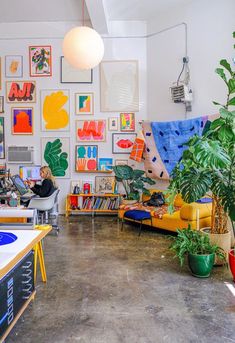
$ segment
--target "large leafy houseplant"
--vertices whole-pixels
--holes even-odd
[[[182,159],[178,163],[174,169],[168,190],[170,194],[171,204],[176,194],[180,192],[185,202],[192,202],[197,200],[206,195],[212,196],[212,214],[211,233],[223,233],[227,232],[227,221],[230,216],[231,222],[235,221],[235,110],[233,109],[235,105],[235,73],[225,58],[219,62],[221,67],[216,69],[216,73],[222,78],[227,88],[227,97],[224,104],[214,102],[214,104],[220,106],[219,114],[219,118],[215,120],[204,128],[204,131],[201,137],[196,135],[191,138],[186,144],[187,148],[183,153]],[[232,36],[235,38],[235,31]]]
[[[144,177],[145,173],[143,170],[135,169],[135,170],[131,167],[127,165],[117,165],[119,166],[114,166],[113,168],[114,174],[115,172],[116,181],[122,183],[123,186],[126,194],[126,199],[129,200],[139,200],[140,198],[140,193],[143,193],[145,195],[150,195],[150,191],[144,186],[147,184],[151,185],[155,184],[155,181],[148,177]]]

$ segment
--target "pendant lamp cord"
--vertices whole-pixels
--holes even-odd
[[[84,26],[84,21],[85,23],[84,16],[84,0],[82,0],[82,26]]]

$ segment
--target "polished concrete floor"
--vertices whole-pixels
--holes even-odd
[[[207,279],[199,279],[190,275],[187,267],[180,268],[178,262],[168,248],[170,243],[169,236],[162,232],[145,230],[139,238],[135,226],[127,224],[121,232],[116,217],[97,217],[93,220],[89,217],[72,216],[68,220],[61,218],[63,229],[58,236],[51,235],[46,238],[44,246],[48,278],[48,283],[44,285],[38,277],[36,300],[26,310],[6,340],[7,343],[146,343],[192,343],[201,342],[226,343],[235,342],[235,297],[228,288],[226,282],[234,286],[229,270],[221,267],[214,268],[212,276]]]

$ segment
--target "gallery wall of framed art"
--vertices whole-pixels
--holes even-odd
[[[121,48],[119,56],[114,55],[112,49],[103,60],[104,67],[98,66],[92,70],[76,70],[70,66],[62,55],[60,46],[61,40],[49,38],[40,42],[32,39],[12,39],[12,46],[7,46],[0,41],[1,52],[0,59],[0,111],[2,132],[0,146],[0,158],[7,161],[7,153],[8,146],[30,146],[34,148],[34,163],[38,165],[43,164],[50,164],[60,185],[61,190],[60,194],[61,204],[70,190],[70,180],[78,181],[82,184],[87,180],[93,182],[95,191],[95,176],[113,176],[112,167],[116,163],[130,162],[127,153],[122,150],[113,149],[113,134],[137,133],[140,128],[138,122],[146,116],[146,102],[143,98],[142,87],[145,82],[139,72],[146,60],[142,52],[142,47],[134,42],[128,45],[124,42],[113,42],[113,47]],[[128,97],[120,98],[120,91],[118,95],[120,101],[124,100],[126,106],[115,108],[117,97],[112,98],[116,83],[109,83],[113,76],[118,82],[118,87],[126,86],[130,87],[132,102]],[[117,75],[120,70],[122,79],[129,69],[130,80],[121,82]],[[12,173],[18,173],[18,165],[11,164]],[[112,65],[110,72],[106,70],[106,65]],[[60,212],[64,211],[63,205],[60,205]],[[58,161],[57,165],[52,163],[54,159]],[[104,84],[108,81],[107,88]],[[108,103],[108,108],[103,109]]]

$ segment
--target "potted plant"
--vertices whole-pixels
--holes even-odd
[[[211,234],[216,235],[216,241],[220,237],[227,236],[226,251],[230,250],[231,244],[231,235],[228,231],[228,219],[230,218],[234,231],[235,211],[235,110],[229,109],[235,106],[235,73],[226,59],[220,61],[221,68],[217,68],[216,72],[224,81],[227,88],[227,97],[224,104],[214,102],[215,105],[220,105],[219,118],[215,120],[204,128],[202,136],[193,136],[186,144],[187,148],[183,153],[182,158],[173,170],[172,177],[168,190],[170,194],[169,200],[173,203],[175,195],[180,192],[185,202],[193,202],[206,195],[212,197],[212,207]],[[235,31],[232,36],[235,38]]]
[[[208,236],[203,234],[199,231],[191,229],[189,224],[188,228],[177,230],[178,235],[174,239],[174,241],[170,247],[170,249],[174,251],[176,255],[174,256],[179,258],[180,264],[183,267],[186,255],[188,258],[188,264],[191,271],[194,276],[202,278],[210,275],[215,259],[215,255],[219,256],[219,258],[225,261],[225,256],[223,250],[216,245],[211,244]]]
[[[229,262],[231,273],[232,273],[234,282],[235,282],[235,248],[234,248],[230,250],[229,253]]]
[[[114,174],[115,172],[116,181],[121,183],[123,186],[125,193],[125,198],[124,202],[129,203],[131,202],[134,203],[140,200],[140,194],[149,195],[150,195],[150,191],[144,186],[147,184],[151,185],[155,184],[155,181],[148,177],[144,177],[145,173],[143,170],[135,169],[135,170],[131,167],[127,165],[118,165],[113,167]]]

